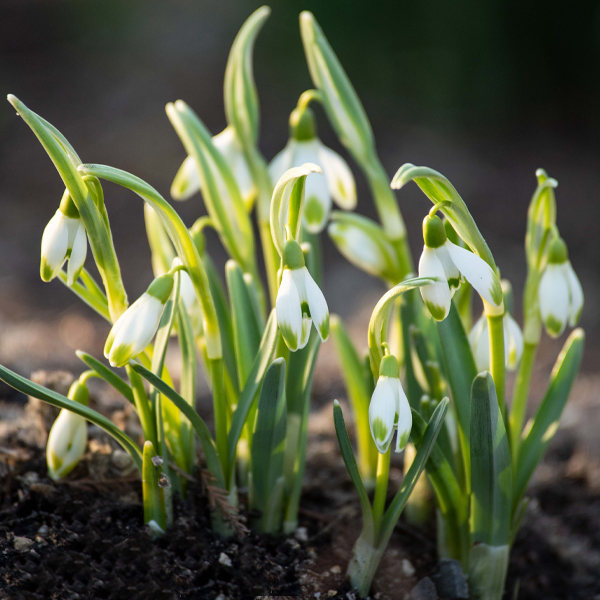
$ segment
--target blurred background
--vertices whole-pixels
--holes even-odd
[[[268,160],[287,143],[287,119],[300,94],[311,85],[299,35],[298,16],[302,9],[312,10],[348,73],[371,120],[382,160],[390,175],[405,161],[428,166],[443,172],[462,194],[503,271],[517,290],[517,312],[526,271],[523,251],[527,206],[536,185],[535,170],[541,166],[557,179],[558,223],[584,287],[586,302],[581,323],[589,334],[583,372],[595,371],[600,357],[600,246],[598,242],[600,207],[600,2],[581,1],[569,10],[562,3],[501,1],[368,2],[357,0],[272,1],[273,12],[259,36],[255,54],[255,72],[262,110],[261,147]],[[170,185],[185,153],[163,110],[167,102],[185,98],[215,134],[224,128],[222,85],[229,48],[244,19],[261,4],[251,0],[2,0],[0,7],[0,93],[13,93],[63,132],[86,162],[104,163],[130,171],[149,182],[168,198]],[[40,239],[45,225],[57,209],[64,186],[35,137],[4,100],[0,110],[0,361],[26,375],[38,368],[81,368],[72,350],[82,348],[100,355],[108,328],[57,281],[44,285],[39,278]],[[145,290],[152,276],[141,201],[131,193],[106,183],[106,201],[129,296],[132,300]],[[384,286],[349,266],[327,242],[324,290],[332,311],[348,318],[355,339],[365,347],[368,317]],[[397,193],[416,257],[422,248],[421,220],[431,204],[413,184]],[[199,195],[175,207],[189,226],[204,210]],[[375,216],[362,173],[353,165],[359,192],[358,212]],[[316,108],[322,141],[344,154],[322,111]],[[561,345],[552,341],[542,347],[545,377]],[[215,236],[209,239],[210,252],[222,266],[226,258]],[[336,362],[330,347],[321,360]]]

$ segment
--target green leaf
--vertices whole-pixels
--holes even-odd
[[[415,181],[427,197],[431,200],[434,205],[443,202],[447,203],[440,209],[456,231],[474,252],[489,264],[495,272],[496,266],[491,251],[480,232],[465,203],[454,187],[447,178],[440,173],[427,167],[418,167],[406,162],[397,172],[392,181],[393,189],[399,189],[411,181]]]
[[[401,486],[384,515],[377,544],[381,549],[386,546],[399,518],[414,487],[429,458],[430,454],[434,447],[438,435],[443,425],[448,406],[448,399],[443,399],[437,407],[427,425],[420,445],[415,444],[417,452],[409,469],[405,476]]]
[[[82,351],[78,350],[76,353],[77,357],[85,363],[89,368],[93,370],[105,381],[114,388],[131,403],[134,404],[133,392],[131,386],[109,368],[92,356]]]
[[[345,424],[342,410],[337,400],[335,400],[333,409],[334,423],[337,437],[343,459],[351,479],[358,493],[362,511],[363,521],[363,531],[361,535],[367,538],[370,544],[374,544],[374,527],[372,510],[369,498],[358,469]]]
[[[111,421],[102,415],[79,402],[73,401],[62,395],[32,382],[1,365],[0,366],[0,379],[15,389],[27,395],[35,397],[61,409],[66,409],[88,420],[108,433],[130,454],[139,470],[142,470],[142,454],[139,448],[132,439],[123,432]]]
[[[518,456],[515,479],[513,506],[517,506],[537,465],[542,458],[550,441],[557,430],[562,412],[567,401],[574,381],[579,371],[583,354],[585,335],[582,329],[578,328],[571,333],[564,346],[554,366],[547,391],[528,431],[525,435]]]
[[[269,363],[278,338],[278,334],[275,310],[273,309],[267,323],[254,364],[239,398],[237,408],[232,416],[228,434],[228,454],[231,466],[235,458],[235,453],[238,441],[252,404]]]
[[[166,529],[166,519],[163,490],[159,486],[159,478],[158,467],[154,464],[153,459],[157,456],[152,442],[146,441],[144,445],[143,452],[142,485],[144,513],[144,521],[147,525],[150,521],[155,521],[162,530]]]
[[[260,344],[261,336],[260,328],[256,318],[254,303],[246,284],[242,270],[235,261],[229,260],[226,265],[225,270],[233,320],[234,347],[236,354],[236,362],[238,370],[238,381],[240,388],[244,386],[253,365]]]
[[[58,276],[59,280],[82,300],[86,304],[107,321],[112,324],[112,321],[107,302],[100,301],[94,293],[78,282],[74,282],[72,286],[68,286],[67,281],[67,274],[64,270],[60,270]]]
[[[208,468],[215,477],[218,485],[226,490],[225,480],[215,442],[208,428],[202,419],[195,410],[188,402],[171,387],[149,370],[142,365],[132,362],[130,366],[161,393],[174,403],[181,412],[189,419],[197,433],[204,451]]]
[[[508,438],[499,406],[493,379],[488,371],[478,374],[473,381],[471,399],[471,484],[472,488],[471,505],[471,542],[497,546],[507,545],[511,528],[512,466]]]
[[[551,232],[556,223],[556,202],[554,190],[558,184],[556,180],[549,177],[543,169],[538,169],[536,173],[538,185],[534,193],[528,209],[527,230],[525,241],[526,256],[530,270],[540,270],[551,238]]]
[[[271,502],[271,494],[277,490],[276,485],[278,481],[283,475],[283,469],[286,439],[286,417],[285,380],[286,364],[284,358],[277,358],[268,368],[264,377],[258,405],[256,424],[253,436],[251,464],[252,480],[252,506],[262,512],[259,522],[259,531],[273,533],[273,529],[268,528],[266,522],[269,517],[269,509],[279,515],[279,519],[274,519],[271,514],[271,521],[277,530],[281,522],[282,505],[273,506]]]

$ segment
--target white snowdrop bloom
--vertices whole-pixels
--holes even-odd
[[[523,335],[519,326],[507,310],[503,317],[505,361],[506,368],[511,371],[515,370],[519,363],[522,355],[524,346]],[[480,319],[476,322],[468,336],[478,373],[489,369],[490,365],[490,356],[488,322],[486,316],[482,315]]]
[[[354,178],[348,165],[340,155],[325,146],[316,135],[314,116],[311,109],[307,108],[303,110],[295,109],[290,118],[291,137],[286,146],[272,161],[269,167],[270,178],[274,185],[288,169],[301,166],[306,163],[312,163],[321,167],[324,177],[310,177],[305,180],[305,203],[303,217],[304,224],[308,231],[315,233],[322,231],[327,222],[333,201],[343,210],[353,210],[356,205],[356,191]]]
[[[87,251],[87,240],[85,228],[82,220],[72,202],[62,202],[59,209],[48,223],[43,233],[41,245],[41,259],[40,272],[42,280],[48,282],[57,276],[66,260],[68,259],[67,276],[67,282],[70,287],[78,279],[85,262]],[[63,213],[63,204],[68,204],[67,209],[68,214]]]
[[[252,205],[256,192],[255,186],[239,140],[232,125],[228,127],[212,138],[213,143],[225,159],[236,181],[245,206],[249,210]],[[174,179],[171,189],[171,194],[174,199],[182,201],[186,200],[199,191],[201,187],[200,176],[193,156],[188,156],[181,165]],[[226,187],[222,186],[221,192],[226,191]]]
[[[460,284],[461,278],[467,280],[485,301],[494,306],[499,307],[502,303],[502,289],[498,278],[491,267],[482,259],[473,253],[450,242],[447,238],[443,223],[439,217],[428,215],[423,221],[424,247],[419,263],[419,277],[437,277],[440,281],[420,288],[421,295],[432,317],[439,321],[445,319],[450,309],[451,298]]]
[[[378,381],[372,396],[369,408],[369,418],[371,433],[378,450],[382,454],[386,453],[392,441],[394,430],[398,431],[396,446],[396,452],[402,451],[408,442],[412,426],[412,415],[410,407],[399,378],[399,367],[397,359],[392,355],[386,355],[382,359]]]
[[[548,263],[540,281],[538,294],[541,316],[550,337],[556,337],[561,336],[568,322],[571,327],[576,325],[580,316],[584,300],[582,286],[569,261],[567,248],[565,242],[558,236],[551,244],[548,257]]]
[[[288,240],[285,245],[283,255],[283,269],[281,281],[276,300],[276,313],[278,326],[289,349],[295,351],[304,347],[308,342],[311,326],[313,322],[322,341],[326,341],[329,335],[329,313],[327,304],[322,292],[306,268],[303,253],[299,244],[294,240]]]
[[[84,418],[66,409],[62,409],[50,430],[46,448],[46,454],[49,476],[54,480],[58,480],[67,475],[78,463],[85,451],[87,443],[87,424]],[[77,381],[72,384],[68,394],[68,398],[87,406],[89,398],[89,393],[86,385]]]
[[[104,354],[109,360],[112,366],[118,367],[126,365],[130,359],[134,358],[146,348],[156,333],[166,303],[173,289],[173,277],[169,274],[165,274],[156,278],[145,293],[128,308],[114,324],[107,339],[104,349]]]

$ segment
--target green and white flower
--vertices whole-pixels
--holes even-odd
[[[439,217],[428,215],[423,222],[424,248],[419,263],[419,277],[436,277],[440,281],[420,288],[422,298],[433,318],[440,321],[446,318],[450,309],[451,300],[455,291],[460,285],[461,279],[467,280],[486,302],[496,307],[501,306],[503,298],[501,286],[498,278],[488,263],[475,254],[450,242],[447,238],[443,223]]]
[[[244,155],[242,147],[232,126],[228,127],[212,138],[212,142],[224,157],[237,183],[245,206],[250,211],[256,193],[256,189]],[[200,178],[194,157],[188,156],[181,165],[173,181],[171,189],[171,196],[176,200],[183,201],[188,199],[200,190],[201,186]],[[227,190],[224,186],[222,192]]]
[[[402,451],[408,442],[412,426],[412,415],[410,407],[399,378],[399,365],[397,359],[392,355],[385,355],[381,362],[378,381],[372,396],[369,408],[369,418],[371,434],[379,452],[383,454],[389,449],[395,429],[397,431],[396,452]]]
[[[60,207],[47,225],[42,236],[40,273],[42,280],[48,282],[57,276],[66,260],[68,260],[67,275],[67,282],[70,287],[78,279],[85,262],[87,251],[87,238],[84,225],[75,206],[66,192]]]
[[[85,452],[87,441],[87,424],[84,418],[66,409],[62,409],[49,432],[46,450],[46,454],[49,476],[54,480],[58,480],[66,476],[77,464]],[[86,384],[75,381],[69,390],[68,398],[87,406],[89,399],[89,393]]]
[[[325,177],[313,177],[307,178],[305,186],[304,225],[310,233],[318,233],[323,230],[328,220],[333,200],[342,209],[351,211],[356,205],[356,191],[354,178],[348,165],[340,155],[325,146],[316,135],[316,127],[313,113],[310,108],[294,109],[290,118],[290,139],[284,150],[275,156],[269,167],[270,178],[274,185],[288,169],[301,166],[306,163],[312,163],[320,166]]]
[[[104,353],[114,368],[126,365],[130,359],[134,358],[146,348],[156,333],[166,303],[172,291],[174,282],[171,274],[164,274],[155,279],[144,294],[125,311],[112,327],[104,348]]]
[[[557,337],[562,334],[568,322],[571,327],[576,325],[580,316],[584,300],[582,286],[569,261],[567,248],[565,242],[558,236],[553,241],[549,249],[548,262],[541,279],[539,287],[538,294],[541,316],[550,337]]]
[[[329,334],[329,313],[327,304],[322,292],[306,268],[304,257],[301,246],[295,240],[291,239],[285,243],[283,255],[283,268],[281,281],[276,300],[276,313],[278,326],[289,349],[295,351],[304,347],[308,342],[311,326],[313,322],[322,341],[327,341]]]
[[[523,335],[518,324],[507,310],[503,317],[505,361],[506,368],[511,371],[515,370],[519,363],[522,355],[524,346]],[[490,356],[488,322],[485,313],[475,324],[469,334],[469,339],[478,373],[490,369]]]

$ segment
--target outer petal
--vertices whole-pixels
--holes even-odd
[[[72,286],[75,281],[79,278],[79,275],[84,265],[87,253],[87,239],[85,227],[81,221],[77,229],[70,255],[67,270],[67,282],[69,286]]]
[[[327,340],[329,335],[329,313],[327,303],[323,293],[310,274],[306,267],[300,270],[304,272],[304,287],[306,294],[307,301],[311,317],[320,337],[323,342]]]
[[[336,204],[341,208],[345,210],[353,210],[356,206],[357,202],[355,181],[352,172],[344,159],[338,154],[321,143],[318,151],[319,157],[319,164],[323,167],[323,172],[326,178],[330,194]]]
[[[550,263],[547,267],[542,276],[539,287],[538,293],[541,316],[549,335],[553,337],[559,337],[565,329],[569,315],[570,299],[568,280],[567,279],[561,265]]]
[[[284,173],[293,166],[292,163],[294,156],[294,152],[295,144],[294,140],[289,140],[285,148],[274,157],[268,168],[270,177],[274,186]]]
[[[386,452],[390,445],[394,431],[395,425],[397,405],[397,395],[393,385],[388,377],[379,377],[375,390],[372,396],[369,408],[369,418],[371,433],[378,450],[382,455]]]
[[[412,415],[409,403],[399,379],[390,379],[390,381],[396,389],[397,405],[397,431],[396,452],[399,452],[403,450],[408,442],[412,427]]]
[[[194,158],[189,155],[183,162],[178,171],[173,181],[171,188],[171,196],[176,200],[183,201],[188,199],[200,190],[200,179]]]
[[[442,281],[421,287],[420,290],[423,300],[433,318],[440,321],[446,318],[450,309],[451,295],[449,287],[447,282],[444,268],[437,254],[435,249],[429,248],[425,246],[419,262],[419,277],[439,277]]]
[[[523,351],[524,346],[523,337],[520,327],[512,316],[507,311],[503,318],[503,323],[505,343],[505,356],[506,368],[509,370],[515,370],[520,361]]]
[[[51,428],[48,438],[46,452],[49,474],[52,479],[57,480],[67,475],[77,464],[84,453],[87,443],[87,427],[85,419],[63,408]]]
[[[40,270],[41,276],[44,281],[49,281],[56,277],[65,260],[68,249],[68,225],[67,218],[59,209],[47,224],[42,236],[41,247],[41,263]]]
[[[500,306],[502,302],[503,298],[501,286],[498,278],[492,269],[485,261],[475,254],[452,243],[448,240],[445,245],[453,262],[464,277],[485,300],[495,306]]]
[[[565,266],[565,272],[569,284],[570,298],[569,323],[571,327],[575,326],[579,320],[584,301],[583,290],[580,282],[570,262],[567,262]]]
[[[476,366],[478,372],[489,370],[490,363],[489,346],[489,335],[487,318],[483,314],[480,319],[475,324],[469,335],[469,340],[472,350]]]
[[[279,329],[287,345],[291,351],[295,351],[299,349],[303,340],[303,320],[300,297],[290,269],[284,269],[276,301],[276,314]]]

